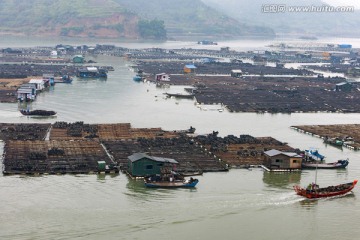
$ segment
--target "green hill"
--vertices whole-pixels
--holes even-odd
[[[269,28],[241,23],[234,19],[206,5],[201,0],[118,0],[114,0],[120,3],[128,9],[139,14],[142,18],[151,19],[155,18],[164,20],[167,31],[170,36],[175,36],[196,37],[200,35],[209,36],[214,36],[217,38],[227,38],[243,36],[244,37],[274,37],[274,32]]]
[[[272,37],[275,33],[269,28],[241,24],[236,20],[225,15],[207,6],[199,0],[26,0],[0,0],[0,34],[24,35],[86,37],[131,38],[135,39],[142,38],[163,39],[167,37],[176,39],[183,38],[196,38],[203,36],[211,38],[260,37]]]

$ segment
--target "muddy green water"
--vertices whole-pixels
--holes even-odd
[[[179,189],[175,190],[145,189],[141,181],[129,180],[125,175],[76,175],[31,177],[27,176],[0,176],[0,239],[257,239],[275,240],[288,239],[298,240],[307,239],[359,239],[360,233],[357,223],[360,218],[360,193],[359,186],[354,189],[353,193],[346,196],[321,200],[305,200],[295,195],[292,189],[293,184],[306,185],[315,179],[315,172],[310,170],[299,173],[268,173],[258,169],[247,170],[235,169],[225,173],[207,173],[199,177],[200,181],[196,189]],[[196,106],[192,100],[165,99],[163,92],[181,92],[183,87],[172,87],[168,89],[156,88],[153,84],[133,82],[132,78],[134,74],[127,68],[129,63],[119,58],[102,56],[92,58],[101,64],[114,66],[115,72],[110,72],[107,81],[75,79],[71,85],[59,84],[53,89],[40,94],[30,108],[43,108],[58,111],[56,118],[34,118],[22,116],[17,109],[25,106],[16,104],[0,104],[0,122],[39,123],[61,121],[83,121],[89,123],[111,123],[130,122],[133,127],[161,127],[167,130],[182,129],[194,126],[197,133],[208,133],[216,129],[223,136],[229,134],[250,134],[254,136],[271,136],[281,141],[288,142],[290,146],[302,149],[315,147],[331,161],[343,158],[350,158],[350,164],[346,170],[318,170],[318,181],[319,185],[330,185],[359,179],[360,173],[360,156],[358,152],[324,145],[321,139],[300,133],[290,128],[291,125],[316,124],[360,123],[360,114],[328,114],[322,113],[290,114],[263,114],[218,112],[218,106]],[[1,150],[4,143],[0,143]]]

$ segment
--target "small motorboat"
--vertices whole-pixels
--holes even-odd
[[[353,180],[355,181],[349,183],[341,184],[334,186],[330,186],[322,188],[319,188],[319,186],[315,184],[308,184],[310,185],[306,188],[302,188],[301,186],[295,186],[293,187],[297,195],[299,195],[310,199],[331,197],[343,195],[349,192],[354,188],[358,181],[359,180]]]
[[[27,116],[51,116],[56,115],[56,112],[55,111],[41,110],[31,110],[33,111],[25,110],[20,110],[21,114]]]
[[[139,82],[143,80],[143,78],[139,75],[137,75],[133,77],[133,80]]]
[[[302,162],[302,168],[305,169],[317,169],[315,168],[322,169],[334,169],[345,168],[348,166],[349,162],[349,160],[347,159],[345,160],[338,160],[337,162],[327,163],[318,162],[310,161],[306,161]]]
[[[145,178],[145,186],[151,188],[194,188],[197,184],[200,181],[197,179],[195,179],[191,177],[189,180],[181,179],[172,179],[166,180],[160,177],[148,177],[150,178]]]

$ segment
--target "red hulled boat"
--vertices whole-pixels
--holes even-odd
[[[319,188],[317,185],[313,186],[309,185],[308,188],[303,188],[300,186],[294,186],[294,189],[296,193],[297,194],[304,197],[311,199],[316,198],[322,198],[343,195],[349,192],[354,188],[358,181],[359,180],[355,180],[352,182],[338,185],[334,186],[330,186],[323,188]]]

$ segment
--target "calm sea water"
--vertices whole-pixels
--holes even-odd
[[[258,169],[249,170],[235,169],[225,173],[207,173],[199,177],[200,181],[196,189],[161,190],[146,189],[141,181],[130,180],[124,175],[76,175],[32,177],[26,176],[0,176],[0,239],[220,239],[346,239],[359,239],[360,229],[354,226],[360,217],[359,186],[350,194],[342,197],[320,200],[305,200],[295,195],[291,187],[297,183],[304,186],[315,179],[315,172],[310,170],[299,173],[268,173]],[[264,114],[219,112],[220,105],[198,106],[191,100],[165,99],[163,92],[183,92],[183,87],[179,86],[163,89],[147,83],[137,83],[132,80],[134,73],[129,70],[129,63],[119,58],[104,56],[85,56],[105,65],[111,65],[115,68],[106,81],[75,79],[72,84],[56,85],[54,89],[41,93],[30,108],[50,109],[59,112],[55,118],[34,118],[22,116],[18,110],[27,106],[19,104],[0,104],[0,122],[21,123],[43,123],[59,121],[97,123],[117,123],[130,122],[133,127],[161,127],[167,130],[182,129],[194,126],[198,133],[208,133],[216,129],[223,136],[229,134],[250,134],[254,136],[271,136],[296,148],[304,149],[315,147],[331,161],[343,158],[350,158],[350,166],[345,170],[318,170],[318,182],[321,186],[356,180],[360,175],[360,161],[358,152],[324,145],[321,140],[290,129],[291,125],[315,124],[360,123],[360,114],[328,114],[324,113],[282,114]],[[231,41],[232,47],[261,48],[269,42]],[[45,45],[35,40],[9,43],[0,38],[0,47]],[[155,44],[161,47],[191,46],[196,47],[194,43],[171,43]],[[151,47],[150,43],[123,43],[118,46]],[[48,44],[53,46],[61,42],[49,40]],[[0,152],[3,146],[0,142]]]

